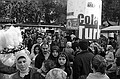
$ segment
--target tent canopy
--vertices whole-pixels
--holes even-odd
[[[111,27],[103,28],[102,31],[120,31],[120,26],[109,26]]]
[[[120,32],[120,26],[112,26],[108,27],[101,29],[101,33],[105,33],[105,32],[109,33],[116,32]]]

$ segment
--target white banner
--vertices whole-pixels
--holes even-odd
[[[93,29],[93,28],[97,29],[95,31],[97,30],[97,40],[98,39],[100,35],[100,31],[99,26],[101,25],[101,21],[102,5],[102,1],[100,0],[68,0],[67,5],[67,22],[68,20],[67,24],[69,24],[67,27],[67,28],[72,27],[79,27],[79,30],[80,32],[81,30],[81,28],[80,27],[83,26],[86,28],[91,28]],[[91,30],[89,30],[91,35],[89,35],[85,37],[85,39],[89,39],[94,37],[95,39],[96,37],[92,36],[93,35],[94,35]],[[76,26],[74,26],[75,24],[75,22],[72,22],[72,19],[77,19],[76,24]],[[81,34],[80,33],[84,34],[88,34],[86,33],[88,32],[85,33],[79,32],[80,39],[81,38]],[[88,30],[86,29],[86,31]]]

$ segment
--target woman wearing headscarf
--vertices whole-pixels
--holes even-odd
[[[16,58],[15,63],[16,61],[16,67],[18,70],[18,72],[17,72],[10,78],[15,79],[32,79],[33,74],[37,72],[37,69],[33,68],[30,67],[31,61],[27,53],[24,52],[26,51],[21,50],[23,51],[21,51],[17,53],[16,54]]]

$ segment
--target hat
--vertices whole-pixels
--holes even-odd
[[[89,42],[86,40],[81,40],[79,43],[79,48],[80,46],[81,50],[87,50],[89,45]]]
[[[52,50],[57,50],[58,52],[59,48],[58,46],[57,46],[52,46]]]
[[[67,45],[71,47],[72,45],[72,43],[71,42],[67,42]]]

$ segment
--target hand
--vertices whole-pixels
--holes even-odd
[[[43,71],[40,69],[38,69],[37,72],[41,73]]]

